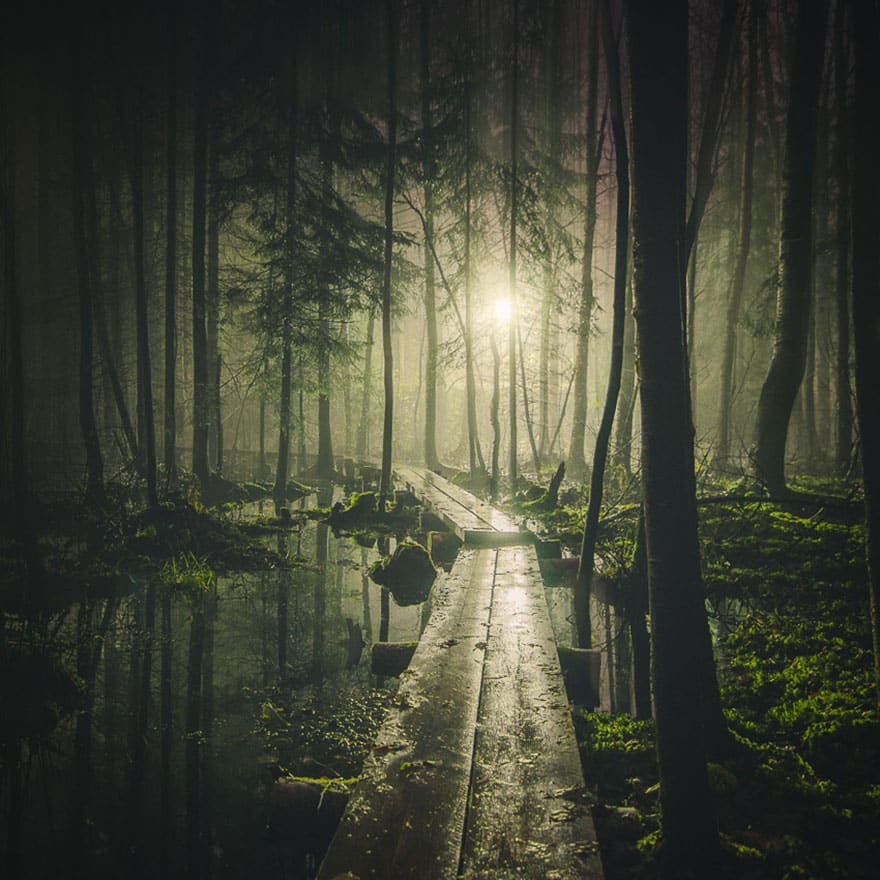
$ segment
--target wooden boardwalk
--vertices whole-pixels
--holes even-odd
[[[509,543],[518,531],[500,512],[460,505],[468,493],[444,487],[438,477],[416,482],[419,472],[411,469],[406,478],[410,489],[444,494],[444,517],[458,504],[478,518],[483,525],[472,529],[474,520],[456,512],[465,542],[450,573],[439,577],[433,588],[431,616],[347,809],[320,870],[318,879],[407,880],[538,878],[599,880],[603,876],[593,824],[583,796],[584,785],[576,742],[534,545]],[[485,546],[489,531],[498,532],[499,546]],[[478,547],[466,540],[471,531],[477,533]]]
[[[467,543],[495,546],[530,542],[534,539],[530,533],[520,529],[513,519],[473,494],[425,468],[407,467],[397,467],[394,472],[396,480],[419,497],[422,502],[436,514],[459,539]]]

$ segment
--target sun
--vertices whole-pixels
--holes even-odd
[[[493,309],[496,322],[500,325],[506,325],[510,320],[512,316],[512,304],[510,298],[499,298],[494,301]]]

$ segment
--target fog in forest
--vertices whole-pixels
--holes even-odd
[[[737,652],[756,649],[737,627],[786,615],[774,590],[802,564],[823,598],[791,600],[813,627],[834,616],[824,584],[846,585],[853,630],[818,635],[860,645],[838,671],[855,733],[827,747],[838,762],[849,748],[869,767],[879,746],[876,689],[880,676],[877,580],[878,236],[878,4],[873,0],[696,0],[667,4],[614,0],[208,0],[5,4],[0,32],[0,389],[0,716],[0,838],[7,877],[313,877],[398,683],[368,667],[372,642],[416,643],[431,617],[431,600],[403,598],[367,574],[409,540],[440,548],[440,519],[410,513],[400,467],[423,467],[501,507],[526,531],[561,546],[559,562],[540,562],[557,645],[602,653],[595,709],[657,723],[659,766],[688,751],[687,729],[702,729],[694,809],[718,787],[726,730],[760,738],[742,694],[764,692]],[[852,873],[830,873],[825,854],[788,876],[861,876],[877,847],[852,817],[877,815],[879,778],[848,800],[857,772],[840,780],[817,759],[814,776],[832,779]],[[684,714],[663,696],[690,661],[668,654],[664,613],[679,617],[694,663]],[[833,705],[800,726],[760,731],[812,760]],[[667,876],[684,849],[669,770],[662,792]],[[607,842],[618,828],[600,810],[597,823],[609,880],[635,876]],[[774,844],[729,834],[763,856],[756,878],[790,867]],[[321,779],[320,802],[288,803],[278,780]],[[608,809],[637,809],[652,817],[632,839],[658,832],[660,809],[634,795]],[[574,710],[588,787],[590,751],[601,738]],[[672,580],[708,597],[674,606]],[[754,547],[802,554],[798,561],[750,556]],[[660,676],[649,681],[649,632]]]

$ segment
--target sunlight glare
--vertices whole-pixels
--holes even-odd
[[[512,312],[512,305],[509,298],[499,298],[494,301],[494,313],[496,321],[499,325],[506,325],[511,318]]]

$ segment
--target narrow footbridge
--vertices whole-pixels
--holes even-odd
[[[511,877],[538,880],[601,880],[603,875],[593,823],[585,799],[579,755],[536,555],[530,536],[499,511],[433,473],[422,469],[400,468],[395,475],[465,541],[450,572],[439,577],[432,591],[432,613],[394,702],[318,874],[318,880],[454,880],[506,880]]]

